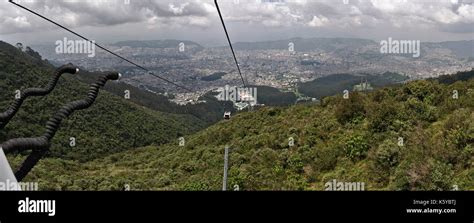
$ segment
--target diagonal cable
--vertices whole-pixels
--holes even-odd
[[[227,39],[232,52],[233,57],[238,70],[238,72],[240,76],[244,87],[246,87],[246,83],[245,82],[242,74],[241,71],[240,67],[235,54],[233,46],[228,33],[226,26],[221,13],[217,0],[215,0],[215,4],[221,21],[225,32],[226,36]]]
[[[190,89],[184,86],[178,84],[174,82],[163,77],[157,75],[152,72],[148,69],[118,54],[111,51],[97,43],[94,42],[72,30],[46,17],[26,7],[14,2],[11,0],[9,0],[9,2],[35,15],[61,28],[87,41],[93,44],[99,48],[125,61],[147,72],[148,74],[160,79],[175,86],[185,90],[189,92],[195,92]]]

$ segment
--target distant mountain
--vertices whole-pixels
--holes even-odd
[[[457,41],[435,42],[421,42],[422,50],[427,48],[430,49],[447,49],[451,51],[456,57],[461,58],[474,58],[474,40],[466,40],[464,41]]]
[[[235,49],[240,50],[288,50],[290,46],[289,44],[293,42],[295,51],[303,52],[317,50],[332,51],[344,48],[348,50],[351,49],[373,44],[377,43],[371,40],[351,38],[293,38],[291,39],[273,41],[251,42],[238,42],[234,44]]]
[[[142,40],[144,41],[136,40],[131,40],[127,41],[121,41],[111,45],[121,47],[127,46],[137,48],[135,47],[152,48],[178,48],[182,42],[187,47],[191,47],[199,49],[203,49],[203,47],[199,44],[191,41],[179,40]]]
[[[466,58],[470,57],[473,58],[474,56],[474,40],[469,40],[471,41],[457,41],[441,42],[440,45],[451,50],[455,55],[459,57]]]
[[[366,57],[375,52],[375,57],[381,57],[377,50],[380,46],[378,42],[373,40],[353,38],[293,38],[283,40],[271,41],[249,42],[238,42],[234,44],[235,49],[240,50],[288,50],[290,46],[289,44],[293,42],[294,50],[298,52],[306,52],[320,50],[330,52],[336,52],[338,51],[354,53],[359,49],[370,47],[371,50],[364,52],[359,52],[361,56]],[[421,42],[422,52],[427,48],[430,49],[440,48],[449,49],[456,56],[460,58],[474,58],[474,40],[468,40],[464,41],[429,42]]]

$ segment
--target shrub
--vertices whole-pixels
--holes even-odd
[[[350,95],[349,99],[344,99],[340,102],[336,108],[335,113],[337,119],[339,123],[344,124],[355,120],[362,119],[365,117],[366,112],[364,104],[364,99],[362,95],[358,93],[355,92]]]
[[[298,154],[292,154],[287,160],[287,164],[290,171],[300,174],[303,173],[303,169],[304,165],[300,155]]]
[[[313,163],[313,168],[318,171],[325,172],[325,171],[329,171],[335,168],[337,164],[337,160],[340,153],[340,150],[337,149],[333,147],[323,147],[325,148],[318,149],[316,155],[316,157]]]
[[[398,117],[399,110],[395,103],[396,102],[386,101],[385,102],[378,104],[373,104],[371,107],[368,118],[369,120],[369,128],[371,128],[373,132],[383,132],[389,129],[389,128]]]
[[[446,122],[444,126],[445,130],[444,135],[448,142],[453,145],[458,149],[462,149],[471,143],[474,143],[474,114],[468,109],[460,109],[455,111],[450,115]]]
[[[415,114],[410,118],[414,118],[425,121],[432,122],[436,121],[438,119],[439,113],[435,106],[430,106],[430,105],[426,103],[424,103],[418,99],[413,97],[410,97],[406,102],[406,108],[413,114]]]
[[[344,146],[344,150],[346,154],[347,157],[354,161],[355,160],[359,160],[366,157],[368,149],[370,148],[368,144],[362,136],[356,135],[357,136],[353,136],[347,141],[346,142]]]
[[[435,161],[431,164],[432,168],[430,178],[431,185],[426,189],[431,190],[452,190],[453,184],[453,179],[454,173],[452,169],[452,165],[448,164],[439,161]]]
[[[393,167],[394,167],[399,164],[400,158],[400,149],[398,145],[392,140],[387,140],[380,144],[375,153],[375,162],[377,166],[384,170],[389,170]]]
[[[454,172],[451,165],[446,163],[430,159],[431,160],[417,160],[419,161],[406,162],[397,168],[393,182],[394,189],[403,190],[451,190],[453,187]]]
[[[183,187],[183,190],[190,191],[207,191],[211,190],[210,186],[206,183],[200,182],[187,182],[189,183],[185,183]]]

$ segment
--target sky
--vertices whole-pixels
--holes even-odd
[[[384,40],[389,38],[428,41],[435,42],[453,40],[474,40],[474,0],[219,0],[220,7],[233,42],[248,41],[261,41],[283,39],[295,37],[345,37]],[[101,43],[111,43],[123,40],[139,40],[174,39],[195,41],[206,46],[225,45],[226,39],[213,0],[14,0],[14,1],[91,39]],[[21,42],[28,45],[41,44],[51,44],[64,37],[73,38],[67,32],[12,4],[5,0],[0,1],[0,40],[12,43]]]

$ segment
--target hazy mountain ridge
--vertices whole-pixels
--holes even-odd
[[[166,39],[168,40],[134,40],[120,41],[113,44],[111,45],[121,47],[127,46],[130,47],[154,48],[178,48],[182,42],[185,46],[190,46],[195,47],[199,49],[203,49],[204,47],[197,43],[192,41]]]
[[[270,41],[254,42],[237,42],[233,44],[236,50],[288,50],[289,46],[289,43],[294,43],[294,51],[307,52],[305,51],[320,50],[331,51],[342,48],[353,48],[360,47],[368,45],[376,44],[374,41],[365,39],[347,38],[298,38],[300,37],[283,40]]]

